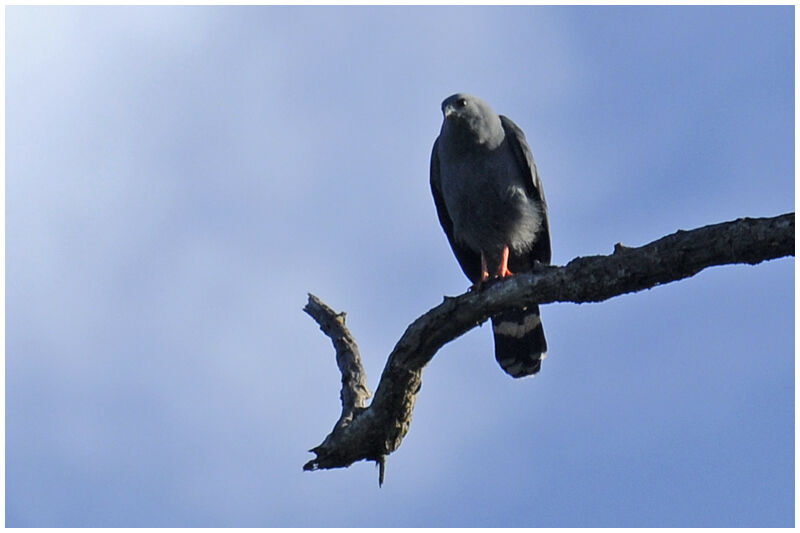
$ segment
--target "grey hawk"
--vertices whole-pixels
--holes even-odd
[[[517,272],[529,271],[538,263],[549,264],[551,258],[548,213],[542,186],[532,154],[523,132],[511,119],[495,113],[486,102],[474,96],[460,93],[447,97],[442,104],[444,120],[440,133],[434,144],[431,159],[430,182],[438,217],[460,266],[468,278],[477,286],[491,277],[502,278]],[[525,308],[507,311],[492,317],[496,359],[506,372],[517,379],[539,372],[547,347],[538,306],[530,305]]]

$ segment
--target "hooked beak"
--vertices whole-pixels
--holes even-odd
[[[448,118],[452,115],[456,113],[456,110],[454,106],[450,105],[449,105],[445,107],[444,112],[444,116],[446,120]]]

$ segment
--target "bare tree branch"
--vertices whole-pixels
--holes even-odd
[[[345,313],[336,313],[315,296],[309,294],[309,301],[303,310],[308,314],[320,325],[320,329],[332,340],[336,353],[337,364],[342,375],[342,389],[340,395],[342,403],[342,413],[331,434],[318,448],[324,448],[334,436],[351,422],[356,413],[362,411],[366,406],[366,400],[372,396],[368,388],[366,375],[355,340],[345,325]]]
[[[455,298],[445,296],[444,302],[415,320],[406,330],[389,356],[372,403],[366,408],[366,399],[370,396],[356,343],[344,324],[344,314],[337,314],[311,294],[305,309],[319,324],[324,333],[332,339],[342,377],[342,416],[324,442],[311,450],[317,457],[304,465],[304,470],[312,470],[345,467],[358,460],[372,460],[379,464],[382,484],[386,456],[398,448],[409,427],[424,367],[441,347],[501,311],[537,303],[566,302],[596,302],[689,277],[710,266],[744,263],[755,264],[767,260],[794,255],[794,212],[771,218],[745,218],[686,231],[682,230],[641,247],[630,248],[617,243],[611,256],[578,257],[563,267],[544,266],[531,273],[524,273],[485,284],[480,290],[468,292]]]

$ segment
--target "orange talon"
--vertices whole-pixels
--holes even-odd
[[[499,268],[497,273],[497,277],[502,278],[508,277],[512,275],[512,272],[508,269],[509,249],[507,245],[503,250],[502,260]]]
[[[488,269],[486,259],[483,253],[481,251],[481,279],[479,283],[486,281],[489,277]]]

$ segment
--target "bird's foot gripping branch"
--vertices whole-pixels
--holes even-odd
[[[380,467],[380,484],[383,480],[385,457],[398,448],[410,425],[414,404],[420,388],[423,369],[440,347],[500,312],[531,305],[558,302],[599,302],[618,295],[638,291],[692,276],[710,266],[734,264],[757,264],[763,261],[794,255],[794,212],[770,218],[745,218],[672,234],[640,247],[615,246],[613,255],[580,257],[561,267],[544,266],[537,270],[488,283],[479,290],[471,291],[454,298],[445,297],[444,302],[426,313],[409,325],[389,356],[372,402],[367,406],[370,393],[356,342],[345,325],[345,313],[337,313],[311,294],[305,310],[333,342],[342,379],[342,414],[324,442],[310,451],[317,456],[304,466],[304,471],[346,467],[359,460],[374,460]]]

